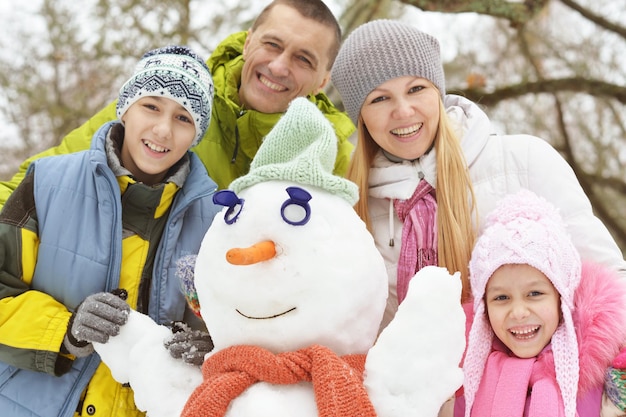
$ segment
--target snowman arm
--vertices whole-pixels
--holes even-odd
[[[429,266],[419,271],[410,282],[407,295],[390,324],[381,333],[378,340],[368,353],[365,368],[365,384],[373,404],[379,416],[388,417],[415,415],[426,417],[436,417],[440,408],[462,384],[463,374],[459,365],[465,348],[465,315],[460,302],[461,284],[459,273],[451,274],[444,268]]]
[[[106,344],[94,343],[94,347],[110,370],[115,380],[121,383],[129,383],[133,390],[135,403],[138,409],[145,411],[151,417],[169,417],[179,415],[192,392],[203,381],[200,367],[190,365],[172,357],[163,342],[171,336],[171,331],[168,327],[157,324],[147,315],[131,310],[126,324],[122,326],[118,335],[110,338]]]
[[[134,310],[130,310],[127,321],[124,325],[120,326],[120,330],[118,335],[110,337],[106,343],[93,343],[95,351],[99,354],[101,359],[110,369],[115,380],[121,383],[128,383],[128,370],[131,365],[130,360],[131,351],[144,339],[161,327],[148,316]],[[160,332],[165,335],[165,330]],[[169,329],[167,332],[169,336]]]

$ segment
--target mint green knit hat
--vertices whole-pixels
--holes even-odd
[[[305,97],[293,99],[285,113],[264,139],[251,164],[249,173],[233,181],[229,188],[236,193],[258,183],[270,180],[280,180],[318,187],[343,198],[353,205],[358,201],[358,187],[353,182],[333,174],[333,170],[337,153],[337,140],[333,126],[316,106]]]

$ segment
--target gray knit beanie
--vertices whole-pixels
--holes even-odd
[[[440,54],[439,42],[433,37],[412,26],[397,21],[384,19],[371,21],[360,26],[351,33],[344,42],[335,61],[331,74],[331,80],[341,96],[346,110],[356,126],[359,112],[367,95],[381,84],[391,79],[404,76],[415,76],[427,79],[438,88],[442,97],[445,95],[445,79]]]
[[[176,101],[188,111],[193,118],[196,132],[192,146],[197,145],[206,131],[210,122],[213,102],[214,88],[211,74],[206,64],[196,53],[186,46],[171,45],[146,52],[135,67],[135,72],[125,83],[120,90],[119,96],[116,108],[117,117],[121,120],[123,115],[133,103],[143,97],[152,96],[164,97]]]

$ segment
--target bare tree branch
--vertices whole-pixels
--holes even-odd
[[[605,29],[614,32],[626,40],[626,26],[621,26],[610,21],[602,17],[583,7],[574,1],[572,0],[561,0],[562,3],[567,6],[576,11],[584,17],[590,21]]]
[[[590,200],[595,213],[603,222],[606,227],[611,231],[616,239],[623,242],[626,241],[626,230],[622,228],[616,218],[612,216],[606,206],[606,202],[597,194],[593,183],[590,176],[586,173],[578,163],[571,147],[572,141],[567,130],[562,104],[555,94],[555,106],[557,111],[558,117],[557,123],[562,136],[565,138],[563,150],[565,157],[568,161],[579,181],[585,193]]]
[[[527,0],[523,2],[512,2],[504,0],[439,0],[435,1],[431,0],[399,0],[405,4],[410,5],[425,11],[434,11],[448,13],[457,13],[470,12],[489,15],[494,17],[506,19],[514,26],[523,25],[534,17],[548,4],[549,0]]]
[[[458,94],[466,97],[471,100],[487,106],[492,106],[503,100],[516,98],[527,94],[554,93],[565,91],[586,93],[592,96],[613,98],[622,104],[626,104],[626,87],[598,80],[594,80],[581,77],[573,77],[571,78],[543,80],[524,82],[495,89],[489,92],[481,88],[457,89],[449,92]]]
[[[396,17],[390,13],[393,9],[391,6],[392,0],[359,0],[357,5],[355,1],[353,6],[347,8],[341,17],[340,22],[344,30],[343,36],[346,37],[353,29],[366,22],[377,19],[384,18],[391,18]]]
[[[597,186],[605,187],[609,188],[613,190],[619,194],[626,195],[626,184],[623,179],[614,177],[609,178],[598,175],[591,175],[587,174],[588,178],[592,182]]]

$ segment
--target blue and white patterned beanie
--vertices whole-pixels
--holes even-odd
[[[177,102],[191,114],[195,125],[196,133],[192,146],[197,145],[203,136],[210,123],[214,92],[212,76],[205,62],[189,47],[173,45],[151,50],[144,54],[136,66],[134,75],[125,82],[120,91],[117,106],[117,117],[121,120],[123,115],[133,103],[143,97],[152,96],[168,98]]]

